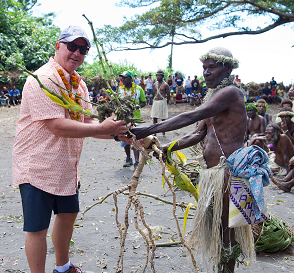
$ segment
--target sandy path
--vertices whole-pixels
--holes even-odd
[[[22,230],[22,215],[19,191],[11,187],[11,151],[14,137],[15,123],[18,117],[19,107],[1,108],[0,132],[2,137],[2,142],[0,153],[0,181],[1,185],[0,196],[0,272],[30,272],[27,264],[24,247],[25,234]],[[104,203],[93,208],[85,216],[84,227],[76,228],[73,235],[74,245],[71,249],[71,261],[80,266],[85,270],[92,270],[96,272],[114,272],[119,250],[119,244],[118,233],[115,221],[114,203],[112,198],[108,198]],[[80,203],[81,211],[108,193],[127,185],[133,173],[133,168],[121,168],[125,158],[123,150],[118,143],[112,141],[92,139],[86,139],[79,167],[82,183],[80,194]],[[163,242],[173,239],[177,240],[175,224],[172,215],[172,207],[161,202],[149,198],[139,197],[144,207],[146,220],[151,227],[159,226],[158,241]],[[265,272],[269,273],[280,272],[294,272],[293,246],[276,254],[264,253],[257,255],[257,262],[252,269],[242,266],[235,272]],[[181,246],[158,248],[156,252],[155,267],[158,272],[193,272],[191,264],[187,263],[185,249]],[[294,222],[294,193],[284,193],[272,184],[265,189],[266,201],[270,212],[282,217],[289,222]],[[141,267],[145,262],[145,250],[144,242],[131,223],[128,233],[125,250],[125,272],[141,272]],[[140,181],[138,191],[145,192],[157,195],[168,200],[172,199],[170,192],[164,197],[161,183],[160,166],[154,158],[149,166],[145,166]],[[54,264],[54,251],[50,238],[51,227],[48,232],[48,252],[46,266],[46,272],[51,272]],[[177,139],[193,128],[190,127],[172,132],[168,132],[165,140],[160,136],[162,143]],[[120,220],[123,221],[125,204],[127,200],[126,196],[118,197]],[[185,105],[170,106],[170,116],[192,108]],[[189,202],[193,201],[185,192],[177,191],[177,200]],[[150,123],[149,113],[150,105],[142,110],[142,116]],[[204,272],[199,261],[197,256],[197,264],[200,272]],[[177,209],[177,216],[183,216],[183,211]],[[130,211],[130,220],[133,215],[134,211]],[[150,265],[146,272],[151,272]],[[277,112],[274,107],[271,112]],[[191,219],[187,226],[188,231]],[[189,156],[187,150],[185,154]]]

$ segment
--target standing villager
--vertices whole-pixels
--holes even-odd
[[[151,118],[153,118],[153,124],[157,123],[159,119],[164,120],[168,118],[168,106],[170,99],[170,89],[168,84],[163,80],[164,76],[164,71],[160,70],[156,73],[157,81],[153,86],[153,90],[154,98],[151,111]],[[165,132],[163,132],[163,135],[165,135]]]
[[[134,78],[134,76],[133,72],[129,71],[125,71],[119,76],[122,77],[122,83],[123,83],[119,88],[119,92],[122,97],[128,96],[134,99],[135,104],[138,105],[138,109],[134,112],[134,118],[139,119],[141,119],[140,107],[141,108],[146,106],[146,101],[145,94],[144,90],[133,82]],[[129,167],[133,165],[133,161],[130,154],[130,144],[123,141],[121,141],[121,147],[123,147],[125,151],[127,157],[125,162],[122,167]],[[133,149],[135,161],[134,165],[134,169],[135,171],[139,163],[139,151],[135,149],[134,150]]]
[[[114,114],[101,123],[91,118],[83,116],[75,112],[69,111],[53,102],[45,93],[33,77],[29,75],[23,89],[19,120],[16,126],[16,132],[12,155],[12,162],[13,186],[19,186],[22,201],[24,220],[24,229],[27,233],[26,236],[25,249],[31,273],[45,273],[45,263],[47,251],[47,232],[50,222],[52,211],[56,214],[52,234],[52,240],[55,252],[56,262],[54,273],[68,272],[83,272],[69,261],[69,249],[75,221],[79,208],[79,175],[77,169],[82,149],[84,137],[91,137],[113,139],[113,135],[118,135],[120,140],[128,141],[124,135],[127,129],[123,121],[114,121]],[[78,26],[70,26],[62,31],[55,45],[55,57],[50,58],[49,62],[35,72],[42,83],[56,93],[61,94],[60,88],[51,82],[48,78],[52,79],[63,87],[89,101],[88,91],[85,83],[75,71],[83,63],[84,59],[90,48],[90,42],[84,30]],[[75,101],[85,109],[90,110],[91,105],[75,96]]]
[[[193,228],[189,240],[189,244],[196,252],[200,251],[202,255],[202,260],[208,271],[212,268],[218,268],[219,272],[234,272],[235,263],[241,252],[252,263],[255,259],[254,243],[250,225],[233,228],[229,227],[230,180],[233,175],[241,176],[242,171],[233,168],[231,163],[228,168],[227,162],[231,162],[235,159],[252,158],[252,154],[260,153],[258,157],[265,160],[260,160],[265,168],[258,167],[265,177],[264,183],[255,183],[258,189],[254,196],[257,206],[253,213],[260,220],[260,212],[264,209],[263,190],[262,186],[269,183],[269,175],[273,176],[266,164],[268,158],[264,151],[258,147],[243,148],[244,137],[246,130],[246,115],[244,99],[241,90],[234,85],[234,76],[230,75],[233,68],[238,68],[238,62],[229,50],[224,48],[214,48],[200,58],[203,64],[203,74],[208,88],[208,92],[204,99],[204,104],[192,111],[182,113],[177,116],[156,124],[134,128],[132,131],[138,139],[159,132],[175,130],[197,122],[201,121],[195,130],[182,138],[172,147],[172,151],[183,149],[196,144],[204,139],[204,144],[201,174],[199,184],[200,197],[197,206],[193,223]],[[162,147],[163,151],[167,151],[170,143]],[[247,162],[247,170],[253,169]],[[250,170],[247,175],[253,176]],[[244,172],[242,178],[246,176]]]

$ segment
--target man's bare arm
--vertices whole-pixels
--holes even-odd
[[[53,134],[59,137],[74,138],[92,137],[107,138],[113,138],[109,135],[124,135],[127,131],[126,126],[124,121],[114,121],[114,114],[109,118],[108,118],[101,123],[96,122],[91,119],[86,119],[86,123],[78,122],[74,120],[64,119],[66,118],[60,118],[44,120],[45,124]]]
[[[178,129],[187,126],[196,122],[216,115],[222,112],[227,109],[233,104],[235,104],[238,99],[237,91],[235,87],[230,86],[223,89],[217,92],[209,101],[192,111],[182,113],[174,117],[159,123],[154,124],[147,126],[140,126],[131,130],[138,138],[143,138],[149,135],[161,132],[166,132]]]
[[[260,117],[260,123],[261,121],[260,130],[260,134],[265,134],[265,128],[266,130],[265,125],[265,121],[263,117]]]
[[[205,138],[205,137],[207,133],[207,126],[205,120],[202,120],[199,124],[194,131],[191,132],[184,136],[180,139],[178,141],[173,147],[171,150],[174,151],[179,150],[195,145]],[[169,147],[171,144],[171,143],[164,145]]]
[[[170,99],[170,89],[168,85],[168,83],[165,87],[165,92],[167,96],[167,103],[169,103]]]

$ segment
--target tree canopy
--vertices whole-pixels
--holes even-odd
[[[136,14],[128,20],[125,16],[123,25],[117,27],[109,25],[104,25],[104,27],[96,30],[99,39],[105,44],[107,49],[116,51],[123,50],[139,50],[148,48],[152,49],[161,48],[171,45],[193,44],[202,43],[214,39],[237,35],[254,35],[266,32],[279,26],[294,22],[294,2],[291,0],[254,0],[250,1],[232,0],[230,1],[220,0],[121,0],[118,5],[133,8],[145,7],[150,9],[142,14]]]
[[[41,17],[36,17],[32,15],[31,9],[37,4],[37,0],[0,0],[0,69],[5,70],[10,70],[16,68],[16,63],[23,64],[30,70],[34,70],[38,68],[48,61],[49,57],[53,55],[55,51],[54,46],[60,32],[60,29],[52,24],[54,16],[54,13],[50,13],[46,14]]]

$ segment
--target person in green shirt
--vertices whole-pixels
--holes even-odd
[[[119,88],[118,92],[122,97],[127,96],[129,96],[135,99],[136,103],[136,104],[140,106],[141,107],[134,112],[134,117],[140,119],[141,119],[141,115],[140,108],[145,107],[146,105],[145,91],[139,86],[134,83],[134,74],[130,71],[124,71],[120,76],[122,79],[122,83],[123,83]],[[123,167],[129,167],[133,165],[133,161],[130,154],[130,145],[126,143],[121,141],[121,147],[123,147],[125,151],[127,158],[126,156],[126,161],[123,165]],[[139,151],[138,151],[134,149],[134,155],[135,161],[134,165],[134,169],[135,171],[137,167],[139,162]]]

